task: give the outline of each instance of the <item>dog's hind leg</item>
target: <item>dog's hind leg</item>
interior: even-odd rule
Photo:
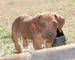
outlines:
[[[12,39],[14,43],[15,47],[15,48],[17,51],[17,53],[21,53],[21,48],[18,42],[18,38],[20,34],[20,33],[17,21],[19,19],[15,20],[15,21],[12,26]]]
[[[12,39],[14,43],[15,47],[15,48],[17,51],[17,53],[21,53],[21,48],[18,42],[18,37],[19,37],[16,31],[15,33],[13,30],[12,35]]]
[[[27,39],[24,37],[23,38],[23,47],[27,47],[28,45]]]

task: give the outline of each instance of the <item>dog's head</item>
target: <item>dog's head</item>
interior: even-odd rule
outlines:
[[[56,32],[58,27],[58,29],[61,33],[61,30],[65,22],[64,18],[63,17],[56,14],[51,13],[47,12],[47,13],[40,14],[32,18],[31,23],[32,27],[35,29],[37,34],[40,32],[43,38],[49,39],[52,40],[56,37]]]

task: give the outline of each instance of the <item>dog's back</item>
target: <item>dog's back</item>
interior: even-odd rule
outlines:
[[[29,29],[30,25],[30,22],[28,21],[30,21],[32,17],[26,14],[23,14],[21,15],[17,18],[15,20],[12,26],[12,33],[15,34],[13,33],[17,34],[17,36],[21,35],[26,37],[28,38],[30,37],[26,35],[31,35],[28,33],[30,33]],[[22,31],[23,31],[23,32],[22,33]]]

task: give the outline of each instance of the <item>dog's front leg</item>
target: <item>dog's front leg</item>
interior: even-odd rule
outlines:
[[[42,47],[43,40],[38,39],[37,41],[37,39],[33,41],[33,46],[35,50],[40,50]]]
[[[47,49],[48,48],[52,47],[53,43],[53,41],[49,40],[48,39],[45,43]]]

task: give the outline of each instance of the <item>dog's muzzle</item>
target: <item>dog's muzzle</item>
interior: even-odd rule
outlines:
[[[54,40],[56,36],[55,34],[51,32],[47,32],[44,37],[45,39]]]

